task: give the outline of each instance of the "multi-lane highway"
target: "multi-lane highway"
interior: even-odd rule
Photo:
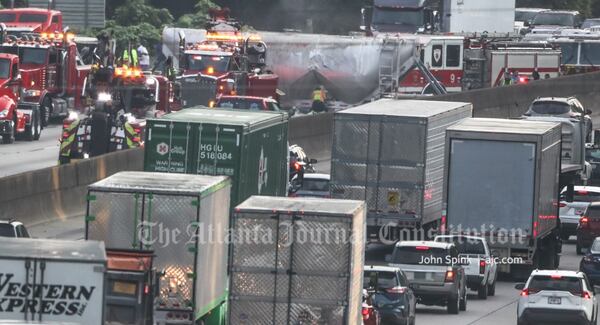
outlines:
[[[51,125],[42,131],[41,137],[39,141],[34,141],[30,142],[19,140],[12,144],[6,144],[0,145],[0,177],[3,177],[20,173],[39,169],[56,165],[58,161],[59,144],[59,140],[62,129],[62,125]]]

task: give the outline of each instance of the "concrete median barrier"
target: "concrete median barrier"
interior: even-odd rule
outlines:
[[[87,185],[123,170],[141,170],[143,166],[143,152],[140,148],[110,154],[61,166],[52,167],[6,177],[0,179],[0,219],[14,219],[22,222],[27,225],[33,225],[60,219],[65,220],[71,217],[84,215],[85,209],[85,196]]]

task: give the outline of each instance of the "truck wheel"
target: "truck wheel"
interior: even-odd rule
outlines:
[[[583,255],[582,247],[581,247],[579,243],[577,243],[576,246],[576,254],[579,255]]]
[[[41,120],[41,114],[39,110],[35,110],[34,113],[36,117],[35,121],[36,121],[35,125],[34,134],[34,140],[39,140],[41,136],[42,129]]]
[[[41,126],[44,127],[48,126],[52,109],[52,101],[49,97],[45,97],[40,108],[41,114]]]
[[[490,286],[489,284],[488,291],[488,295],[491,296],[495,296],[496,280],[496,278],[493,283]]]
[[[6,134],[2,136],[2,140],[3,144],[11,144],[15,142],[16,129],[17,129],[16,121],[13,121],[13,126],[12,131],[10,134]]]
[[[459,313],[460,295],[460,291],[457,291],[457,294],[455,298],[451,297],[448,299],[447,306],[447,313],[450,314],[457,314]]]
[[[28,141],[38,140],[40,135],[38,130],[39,124],[39,113],[35,110],[33,110],[32,113],[30,125],[26,127],[25,134],[25,140]]]
[[[459,310],[462,311],[466,311],[467,307],[467,289],[465,288],[463,295],[459,302]]]
[[[488,285],[486,284],[482,284],[484,285],[480,285],[480,286],[478,289],[478,298],[482,300],[486,300],[488,295]]]

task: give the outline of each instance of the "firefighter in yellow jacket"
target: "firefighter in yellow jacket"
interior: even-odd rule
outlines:
[[[327,106],[326,108],[325,102],[327,98],[327,93],[323,85],[318,87],[316,87],[312,94],[312,105],[311,110],[316,113],[326,112],[327,110]]]

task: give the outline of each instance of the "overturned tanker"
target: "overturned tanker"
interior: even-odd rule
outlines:
[[[380,80],[380,58],[384,42],[383,38],[292,33],[259,32],[261,37],[268,47],[268,54],[266,58],[267,67],[279,76],[279,88],[287,95],[282,98],[282,105],[287,107],[295,105],[299,101],[308,100],[313,89],[321,84],[327,88],[330,98],[350,104],[356,104],[369,99],[378,95]],[[179,31],[184,31],[187,42],[194,42],[203,40],[206,36],[206,30],[192,29],[164,28],[163,33],[163,53],[167,56],[178,57],[179,41]],[[398,67],[415,56],[416,50],[416,40],[412,35],[405,38],[398,38],[396,51]]]

